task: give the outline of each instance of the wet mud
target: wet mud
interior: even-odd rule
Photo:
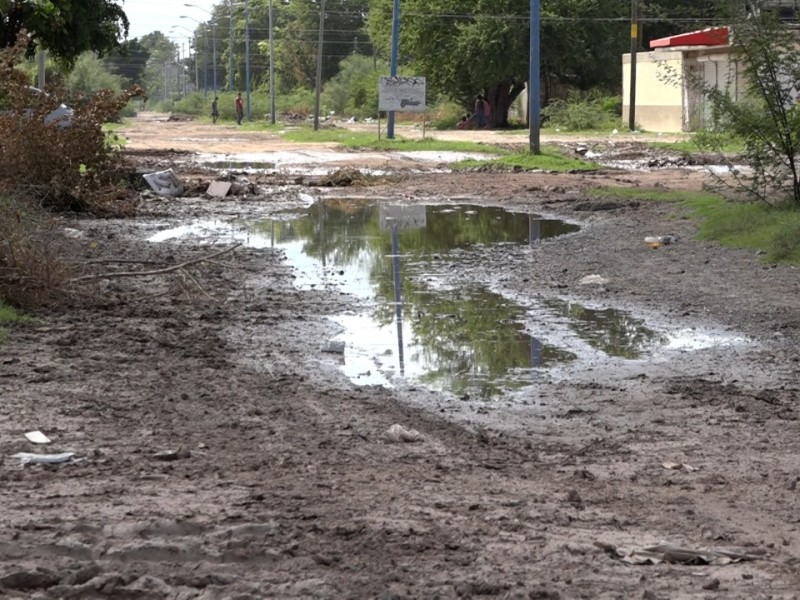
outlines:
[[[389,180],[358,188],[358,195],[400,204],[483,205],[575,222],[581,229],[529,245],[485,244],[479,251],[461,252],[456,269],[425,267],[424,279],[454,291],[484,281],[487,293],[527,308],[511,318],[532,336],[560,348],[579,335],[572,326],[590,311],[621,311],[657,332],[680,332],[698,344],[662,345],[646,358],[600,353],[545,369],[531,385],[491,399],[443,391],[416,380],[361,386],[342,369],[342,355],[330,351],[342,327],[329,316],[358,316],[374,301],[335,285],[302,285],[283,248],[243,245],[203,263],[193,261],[233,246],[233,239],[183,238],[148,242],[152,236],[195,221],[267,221],[302,213],[317,199],[352,200],[353,188],[323,188],[268,173],[246,174],[254,192],[219,201],[199,196],[174,200],[144,195],[137,220],[77,221],[69,225],[81,233],[78,255],[88,273],[113,267],[98,260],[123,259],[158,266],[188,263],[178,274],[106,279],[96,302],[40,315],[35,323],[13,329],[0,350],[0,594],[10,598],[736,598],[794,598],[800,588],[797,518],[798,270],[764,263],[758,255],[696,240],[693,222],[675,206],[631,200],[605,210],[585,210],[597,201],[586,191],[597,185],[700,188],[704,174],[680,169],[633,173],[610,170],[592,174],[406,173],[404,166]],[[640,550],[663,542],[686,548],[734,551],[748,558],[686,565],[672,555],[658,564],[632,564],[608,549]],[[173,156],[156,130],[140,122],[131,137],[142,170],[174,164],[183,154]],[[23,465],[11,454],[73,451],[77,460],[57,465]],[[385,433],[394,423],[421,433],[417,442],[391,443]],[[186,139],[221,133],[199,124],[171,123]],[[213,176],[189,166],[178,174],[202,188]],[[678,242],[652,250],[642,241],[652,235],[675,235]],[[51,438],[47,446],[33,446],[23,435],[36,429]],[[711,333],[747,341],[740,344],[703,344]],[[531,305],[552,315],[547,322]]]

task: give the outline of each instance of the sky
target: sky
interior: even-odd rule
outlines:
[[[123,0],[117,0],[130,20],[129,39],[138,38],[157,30],[163,33],[174,41],[179,42],[189,37],[197,25],[193,20],[180,18],[183,14],[198,21],[206,21],[213,6],[219,4],[219,0]],[[185,3],[191,3],[197,7],[186,7]],[[170,31],[174,25],[179,28]]]

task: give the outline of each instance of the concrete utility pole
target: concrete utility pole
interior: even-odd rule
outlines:
[[[540,0],[531,0],[530,7],[530,42],[529,75],[529,107],[530,151],[535,154],[540,154],[540,105],[541,101],[540,82]]]
[[[246,119],[249,123],[251,120],[251,93],[250,70],[250,37],[249,33],[250,11],[250,7],[249,0],[246,0],[245,9],[245,51],[246,55],[245,60],[245,70],[246,106]]]
[[[232,0],[229,0],[229,34],[230,38],[229,43],[229,71],[228,75],[229,81],[229,91],[234,92],[234,45],[233,22],[233,4]]]
[[[275,125],[276,121],[276,94],[275,87],[274,64],[274,38],[273,15],[273,0],[269,0],[269,51],[270,55],[269,62],[269,75],[270,97],[270,111],[271,117],[270,122]]]
[[[638,29],[638,0],[631,0],[630,52],[630,85],[629,108],[629,129],[635,132],[636,124],[635,116],[636,110],[636,81],[638,38],[639,34]]]
[[[392,34],[392,39],[390,63],[390,73],[391,77],[397,77],[399,46],[399,31],[400,9],[400,0],[394,0],[393,9]],[[394,139],[395,121],[395,115],[394,111],[390,111],[388,115],[387,132],[387,139]]]
[[[321,89],[322,81],[322,62],[323,56],[324,34],[325,4],[325,0],[321,0],[320,7],[320,13],[317,57],[316,88],[314,122],[314,131],[319,130],[320,102]]]

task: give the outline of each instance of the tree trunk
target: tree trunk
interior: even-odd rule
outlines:
[[[504,82],[485,89],[484,95],[491,107],[491,115],[487,122],[489,128],[503,128],[508,127],[508,115],[511,105],[524,89],[524,85],[512,82]]]

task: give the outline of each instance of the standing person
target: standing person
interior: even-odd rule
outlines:
[[[474,111],[476,123],[478,129],[482,129],[485,125],[485,101],[483,96],[479,94],[476,99],[474,107]]]
[[[489,129],[491,125],[491,120],[492,108],[487,98],[483,97],[484,121],[484,126]]]
[[[241,125],[243,117],[244,112],[242,95],[239,91],[235,102],[235,106],[237,121],[237,125]]]
[[[215,125],[219,117],[218,102],[218,97],[215,96],[212,102],[211,109],[212,123]]]

